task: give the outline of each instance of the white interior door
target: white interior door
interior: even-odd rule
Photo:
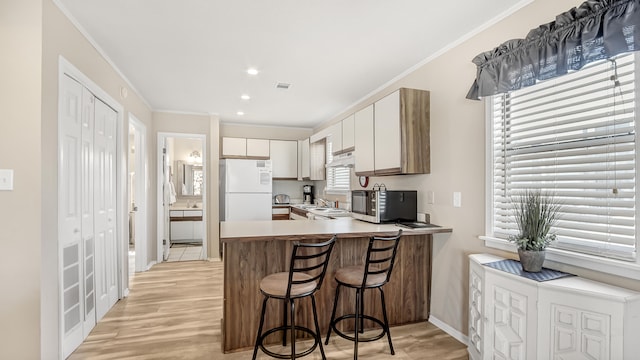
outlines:
[[[82,253],[82,235],[81,231],[82,221],[81,198],[81,160],[82,136],[81,127],[83,86],[69,77],[65,76],[60,79],[59,119],[58,182],[59,243],[61,263],[60,269],[61,289],[60,296],[61,332],[63,339],[63,354],[65,358],[84,340],[83,327],[83,308]]]
[[[95,108],[95,97],[85,87],[83,91],[81,131],[82,135],[81,158],[81,200],[82,222],[81,232],[82,236],[83,267],[84,291],[84,320],[83,333],[85,339],[96,324],[95,299],[95,275],[94,268],[95,254],[94,221],[94,203],[93,199],[94,189],[93,151]]]
[[[100,320],[118,299],[118,285],[116,219],[116,127],[117,113],[100,100],[96,98],[95,109],[94,164],[95,173],[94,198],[96,269],[96,298],[97,320]]]
[[[147,224],[146,220],[147,206],[147,200],[146,181],[147,177],[146,156],[146,127],[130,115],[130,122],[133,126],[134,132],[134,154],[135,158],[134,163],[135,179],[132,191],[134,195],[135,210],[134,215],[134,220],[135,266],[135,271],[139,272],[147,270]]]

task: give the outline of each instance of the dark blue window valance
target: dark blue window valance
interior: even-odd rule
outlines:
[[[589,0],[579,6],[557,16],[555,21],[540,26],[531,30],[525,39],[515,39],[507,41],[494,49],[480,54],[473,59],[473,63],[477,65],[477,76],[466,97],[477,100],[481,97],[504,93],[535,84],[539,80],[545,80],[566,74],[569,70],[576,70],[593,61],[609,58],[622,53],[640,50],[640,0]]]

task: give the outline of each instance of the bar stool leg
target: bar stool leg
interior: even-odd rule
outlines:
[[[296,356],[295,347],[296,342],[295,325],[295,309],[294,300],[292,299],[290,300],[291,322],[291,360],[295,360]]]
[[[334,325],[335,316],[337,305],[339,294],[340,289],[341,285],[339,283],[336,288],[332,313],[328,331],[325,343],[325,345],[328,345],[329,340],[332,329]]]
[[[268,299],[269,298],[265,296],[263,301],[259,326],[257,333],[257,335],[252,359],[255,360],[256,358],[259,344],[265,317],[266,305]]]
[[[360,312],[362,298],[361,289],[357,288],[359,289],[356,289],[356,298],[355,315],[354,324],[355,322],[354,337],[355,338],[354,345],[354,360],[357,360],[358,354],[359,332],[360,332],[359,327],[359,317],[362,315],[358,313]]]
[[[320,331],[317,314],[315,296],[311,294],[312,303],[312,307],[315,325],[316,331],[316,340],[320,348],[321,354],[323,360],[326,360],[326,358],[323,347],[322,342]]]
[[[286,327],[287,323],[287,301],[283,301],[283,325],[281,325]],[[282,345],[283,347],[286,346],[287,337],[286,335],[286,331],[284,331],[283,334]]]
[[[364,301],[364,289],[362,289],[360,305],[361,305],[360,310],[360,333],[363,334],[364,332]]]
[[[386,331],[389,344],[391,353],[393,355],[395,355],[394,349],[392,343],[389,326],[387,314],[386,310],[386,306],[384,294],[382,288],[378,288],[380,292],[381,298],[382,308],[384,320],[385,331]]]

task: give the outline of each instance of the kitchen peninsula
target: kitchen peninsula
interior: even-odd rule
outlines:
[[[267,275],[288,270],[293,241],[318,242],[327,240],[335,233],[339,237],[331,257],[325,281],[316,296],[319,322],[322,334],[326,334],[336,285],[333,276],[336,270],[345,266],[363,264],[369,236],[394,236],[400,228],[392,224],[372,224],[349,218],[333,220],[249,221],[220,222],[220,235],[224,256],[224,291],[222,332],[223,352],[232,352],[253,347],[258,326],[262,296],[259,289],[260,280]],[[453,232],[451,228],[441,227],[432,227],[417,229],[403,229],[403,237],[400,243],[391,280],[385,287],[387,309],[390,326],[427,321],[430,309],[431,263],[433,234]],[[278,327],[277,321],[282,318],[282,302],[270,301],[267,310],[270,315],[265,321],[265,328]],[[382,317],[378,292],[368,291],[365,295],[365,312]],[[355,301],[353,293],[343,292],[340,298],[337,313],[351,312]],[[295,321],[305,327],[313,327],[312,315],[307,306],[299,306]],[[371,326],[365,321],[365,328]],[[274,336],[272,341],[279,341]]]

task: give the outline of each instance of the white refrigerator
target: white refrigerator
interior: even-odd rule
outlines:
[[[220,162],[220,221],[272,220],[272,169],[271,160],[225,159]]]

